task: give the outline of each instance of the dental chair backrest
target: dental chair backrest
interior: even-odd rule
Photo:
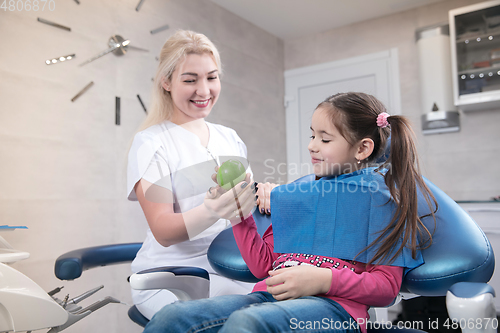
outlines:
[[[407,273],[404,278],[401,291],[413,293],[422,296],[445,296],[449,288],[457,282],[488,282],[493,274],[495,262],[493,251],[490,243],[483,232],[467,213],[452,199],[428,180],[424,180],[436,198],[439,207],[436,215],[436,226],[431,247],[421,250],[425,263]],[[208,251],[208,259],[215,271],[230,278],[250,282],[259,281],[250,272],[240,254],[230,228],[217,235]],[[261,236],[271,222],[271,216],[261,214],[257,212],[253,215]],[[314,175],[308,175],[297,180],[298,182],[314,180]],[[431,225],[427,226],[430,230],[434,230],[434,220]]]

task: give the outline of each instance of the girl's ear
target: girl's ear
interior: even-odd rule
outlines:
[[[369,157],[372,153],[374,148],[374,143],[372,139],[368,138],[363,138],[358,144],[357,151],[355,155],[355,158],[360,161],[364,160]]]

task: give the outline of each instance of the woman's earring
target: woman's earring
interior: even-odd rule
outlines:
[[[357,165],[360,165],[361,164],[361,160],[357,160]]]

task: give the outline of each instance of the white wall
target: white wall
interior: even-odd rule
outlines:
[[[257,179],[262,179],[264,171],[263,161],[270,157],[285,163],[285,134],[283,98],[283,45],[282,41],[208,1],[202,0],[146,0],[139,12],[134,11],[139,0],[81,0],[80,6],[73,1],[55,0],[55,11],[0,11],[0,224],[25,225],[30,229],[1,234],[17,249],[30,252],[32,257],[13,265],[47,290],[63,285],[62,298],[67,292],[73,296],[104,283],[105,288],[85,304],[109,295],[131,304],[129,288],[126,278],[131,272],[128,264],[85,272],[81,278],[71,282],[63,282],[56,279],[53,272],[54,260],[63,253],[77,248],[113,243],[143,241],[147,224],[138,203],[126,201],[126,154],[133,135],[145,116],[135,94],[140,94],[147,107],[150,103],[151,80],[157,64],[155,57],[166,39],[177,29],[191,29],[206,34],[220,48],[225,74],[222,79],[222,95],[209,120],[233,127],[247,144],[251,163]],[[65,332],[141,332],[140,328],[126,318],[127,306],[111,304],[71,327]],[[110,54],[83,67],[77,65],[107,48],[107,41],[114,33],[130,39],[132,45],[151,50],[147,52],[130,50],[123,58]],[[43,62],[47,59],[76,52],[76,58],[69,62],[48,66]],[[115,96],[121,96],[121,126],[115,125],[114,110]],[[72,28],[69,32],[37,22],[37,16]],[[73,103],[69,100],[90,81],[94,81],[94,86]],[[152,35],[148,31],[169,23],[171,29]],[[265,146],[265,142],[282,143]]]
[[[27,225],[29,229],[2,234],[14,247],[32,253],[30,258],[13,265],[48,290],[65,284],[62,294],[75,295],[100,284],[106,285],[100,296],[110,295],[131,303],[126,277],[131,273],[127,264],[85,272],[81,279],[71,282],[60,282],[53,274],[54,260],[62,253],[77,248],[112,243],[143,241],[146,223],[138,204],[125,200],[125,170],[127,149],[134,132],[144,118],[144,113],[135,95],[140,94],[148,107],[151,81],[156,65],[155,57],[165,40],[177,28],[191,29],[204,33],[216,43],[221,51],[225,73],[222,95],[209,120],[235,128],[248,146],[250,161],[258,179],[265,176],[264,160],[272,157],[277,165],[286,161],[283,97],[283,70],[290,69],[372,53],[397,47],[399,51],[403,113],[415,122],[425,175],[455,199],[485,199],[498,194],[499,130],[500,112],[496,110],[463,114],[461,132],[423,137],[420,133],[420,99],[417,51],[414,35],[417,28],[447,21],[447,10],[481,1],[452,0],[286,42],[282,41],[208,1],[202,0],[146,0],[139,12],[134,11],[139,0],[80,0],[81,4],[57,0],[54,12],[0,11],[0,224]],[[111,304],[71,328],[65,332],[141,332],[140,328],[128,320],[125,306]],[[108,55],[84,67],[76,66],[82,61],[105,49],[108,37],[118,33],[131,40],[136,46],[149,49],[149,54],[132,50],[122,58]],[[71,62],[49,66],[43,64],[46,58],[73,53],[78,57]],[[114,96],[122,97],[122,117],[120,127],[114,124]],[[72,27],[71,33],[36,22],[36,16]],[[92,79],[96,84],[73,104],[69,100]],[[171,25],[169,30],[151,36],[148,31],[166,24]]]
[[[396,14],[358,23],[317,34],[291,40],[285,42],[285,70],[348,58],[381,51],[396,47],[399,53],[401,89],[402,113],[411,119],[418,137],[424,175],[456,200],[487,200],[500,194],[500,175],[498,166],[500,162],[500,133],[499,129],[500,119],[500,110],[493,110],[461,114],[461,132],[447,134],[422,136],[420,117],[422,112],[419,82],[418,53],[414,32],[419,28],[448,22],[448,10],[483,1],[477,0],[449,0]]]

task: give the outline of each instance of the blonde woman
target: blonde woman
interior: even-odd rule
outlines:
[[[143,210],[149,226],[146,239],[132,264],[132,272],[162,266],[193,266],[205,268],[210,274],[210,296],[229,294],[246,293],[252,289],[250,284],[234,281],[217,275],[209,265],[206,254],[211,241],[240,213],[233,191],[222,193],[211,178],[215,168],[227,158],[238,159],[246,163],[247,147],[234,130],[205,121],[218,99],[221,89],[221,63],[219,54],[213,43],[204,35],[190,31],[180,30],[168,39],[161,50],[159,64],[154,82],[152,105],[144,124],[135,136],[129,153],[127,190],[129,200],[138,200]],[[132,290],[133,301],[141,313],[149,319],[165,305],[177,300],[173,294],[165,290],[140,291]],[[238,201],[244,214],[248,215],[255,204],[255,189],[250,179],[251,175],[247,174],[246,180],[235,186]]]

